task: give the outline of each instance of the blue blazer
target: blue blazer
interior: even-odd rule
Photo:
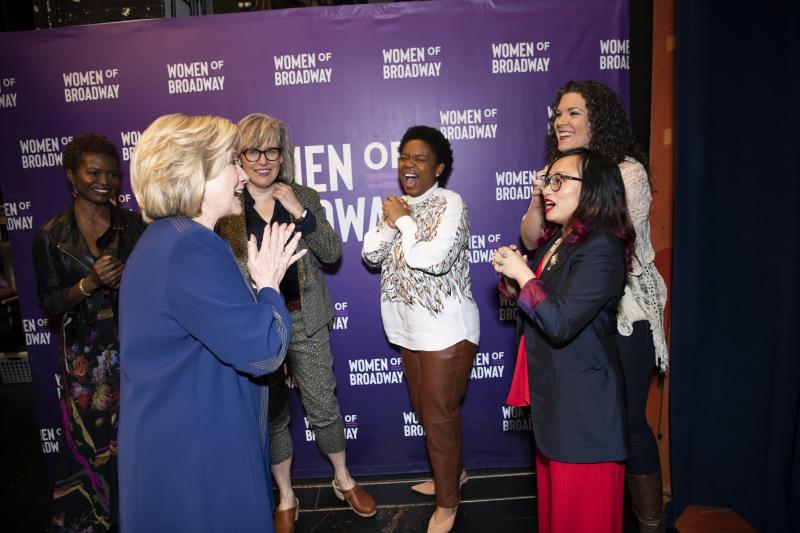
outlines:
[[[528,360],[533,428],[537,447],[544,456],[558,461],[572,463],[591,463],[626,460],[624,385],[616,340],[616,311],[624,287],[626,272],[625,250],[620,240],[610,231],[604,228],[592,231],[580,242],[573,245],[562,243],[556,251],[557,259],[544,269],[539,280],[532,280],[524,287],[518,299],[518,306],[522,312]],[[554,235],[550,242],[539,247],[534,254],[534,269],[558,235]]]
[[[208,229],[186,218],[178,217],[158,220],[149,225],[127,261],[120,290],[121,390],[119,436],[120,524],[123,532],[273,532],[266,421],[268,393],[249,379],[275,371],[283,361],[290,336],[290,316],[278,292],[264,288],[255,296],[243,278],[227,243]]]

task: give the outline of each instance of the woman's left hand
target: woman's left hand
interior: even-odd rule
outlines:
[[[303,249],[295,253],[301,234],[298,232],[294,234],[294,224],[279,224],[275,221],[271,228],[268,223],[264,228],[261,247],[258,248],[255,236],[251,235],[247,245],[248,259],[247,266],[257,291],[267,286],[279,292],[279,286],[288,267],[304,256],[308,249]]]
[[[305,209],[303,205],[298,201],[291,186],[281,183],[275,183],[273,190],[273,198],[281,204],[291,216],[297,219],[301,217]]]
[[[523,287],[528,280],[535,277],[532,270],[527,266],[527,257],[523,256],[515,245],[499,247],[493,254],[492,263],[494,271],[516,281],[520,287]]]

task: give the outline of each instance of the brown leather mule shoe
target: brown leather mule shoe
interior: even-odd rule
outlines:
[[[274,513],[274,525],[276,533],[294,533],[295,529],[295,523],[299,517],[299,501],[296,497],[294,507],[284,510],[276,510]]]
[[[332,480],[332,487],[338,499],[343,501],[346,500],[354,512],[361,517],[370,517],[375,515],[377,511],[377,506],[373,498],[356,483],[352,488],[346,491],[339,489],[335,480]]]

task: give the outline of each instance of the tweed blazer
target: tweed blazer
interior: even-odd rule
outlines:
[[[320,202],[319,193],[308,187],[294,183],[290,185],[298,201],[316,217],[316,229],[311,234],[305,235],[300,239],[298,248],[310,250],[298,263],[298,280],[301,298],[302,312],[306,333],[310,336],[329,324],[334,314],[333,304],[321,270],[321,263],[334,264],[341,256],[341,240],[328,221]],[[226,217],[220,220],[216,228],[217,233],[229,242],[242,272],[249,279],[247,267],[247,226],[243,209],[241,215]]]

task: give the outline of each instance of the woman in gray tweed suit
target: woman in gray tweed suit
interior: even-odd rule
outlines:
[[[293,318],[291,342],[286,359],[288,369],[298,386],[309,424],[315,432],[317,445],[330,459],[335,471],[332,487],[338,498],[345,499],[357,514],[367,517],[376,514],[376,502],[351,478],[346,464],[343,426],[338,401],[334,395],[335,383],[328,327],[334,313],[332,302],[320,269],[320,263],[333,263],[340,258],[341,241],[326,219],[317,191],[294,182],[293,150],[284,122],[262,114],[249,114],[238,123],[240,135],[239,158],[248,179],[243,196],[244,207],[242,215],[225,218],[217,226],[218,233],[230,243],[242,269],[246,273],[246,245],[249,235],[259,239],[266,224],[294,222],[302,236],[298,249],[309,249],[308,253],[287,271],[279,287]],[[269,434],[271,471],[281,494],[275,514],[275,526],[278,533],[293,531],[299,512],[299,503],[292,489],[290,472],[292,455],[287,389],[283,373],[279,371],[270,380]]]

